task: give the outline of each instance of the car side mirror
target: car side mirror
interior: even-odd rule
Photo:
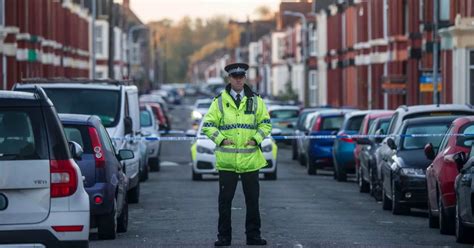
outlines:
[[[424,150],[425,155],[427,159],[432,160],[434,160],[436,156],[432,143],[429,143],[425,145]]]
[[[73,141],[69,141],[68,143],[70,152],[73,157],[73,159],[78,161],[82,160],[83,150],[81,146],[77,143]]]
[[[134,133],[133,132],[133,119],[132,121],[131,117],[128,116],[124,118],[124,129],[125,135],[130,134]]]
[[[396,145],[394,140],[392,138],[388,138],[390,139],[387,139],[387,144],[390,149],[395,150],[397,149],[397,145]]]
[[[119,161],[127,160],[132,159],[134,158],[134,154],[132,150],[125,149],[121,149],[121,151],[120,149],[117,157]]]
[[[371,145],[372,142],[367,138],[358,138],[356,139],[355,139],[357,144],[362,145]]]
[[[292,129],[294,128],[294,125],[291,123],[287,125],[287,128]]]
[[[375,142],[379,144],[380,143],[383,141],[384,137],[379,137],[385,134],[384,133],[382,129],[378,129],[375,134],[377,136],[374,139]]]
[[[457,166],[458,170],[458,171],[462,171],[461,170],[468,159],[466,153],[464,152],[459,152],[453,155],[453,159]]]

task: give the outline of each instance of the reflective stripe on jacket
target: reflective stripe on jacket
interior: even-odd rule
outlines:
[[[207,136],[216,143],[216,165],[218,170],[233,171],[240,173],[255,171],[264,167],[267,163],[259,146],[263,139],[270,134],[271,130],[270,116],[262,99],[251,91],[249,87],[245,85],[245,95],[242,99],[238,110],[231,95],[228,93],[229,85],[227,90],[223,90],[219,96],[214,99],[205,117],[202,130]],[[220,145],[224,139],[231,140],[235,145],[222,146]],[[245,144],[252,139],[256,141],[257,146],[249,146]]]

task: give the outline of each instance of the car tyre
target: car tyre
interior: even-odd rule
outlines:
[[[395,186],[395,182],[393,180],[392,182],[392,199],[391,201],[392,205],[391,210],[392,208],[392,214],[396,215],[400,215],[409,213],[410,210],[411,209],[406,206],[403,205],[400,201],[400,196],[401,192],[398,191]]]
[[[112,240],[116,238],[117,230],[117,204],[116,199],[114,199],[111,213],[105,215],[99,216],[98,221],[98,238],[102,240]]]
[[[432,212],[431,203],[430,205],[430,200],[428,200],[428,218],[429,228],[439,228],[439,222],[438,217],[434,216]]]
[[[456,206],[455,225],[455,230],[456,242],[461,243],[473,243],[474,241],[474,229],[464,226],[461,220],[459,209],[459,205],[457,202]]]
[[[128,228],[128,217],[129,214],[128,203],[126,199],[121,213],[119,217],[118,216],[117,227],[117,231],[118,233],[122,233],[127,232]]]
[[[276,180],[277,178],[277,169],[275,169],[275,171],[271,173],[265,173],[264,175],[264,179],[267,180]]]
[[[315,175],[317,174],[317,170],[316,165],[314,162],[311,162],[311,159],[307,158],[306,160],[306,164],[307,174],[310,175]]]
[[[300,154],[299,157],[299,162],[301,166],[306,166],[306,156],[302,154]]]
[[[439,211],[439,224],[440,232],[441,234],[450,235],[455,234],[455,221],[451,220],[450,219],[446,209],[445,208],[441,198],[441,196],[440,196],[438,201]]]
[[[193,169],[192,171],[192,180],[195,181],[201,181],[202,179],[202,174],[195,173]]]
[[[388,197],[385,191],[385,188],[382,184],[382,209],[385,210],[391,210],[392,205],[391,201]]]
[[[156,158],[150,158],[149,163],[150,167],[150,171],[155,172],[156,172],[160,171],[161,167],[160,169],[160,158],[158,157]]]
[[[362,193],[368,193],[370,190],[370,185],[364,180],[361,167],[359,165],[358,174],[358,178],[359,192]]]
[[[297,144],[295,140],[292,143],[292,158],[293,160],[297,160],[298,158]]]
[[[149,178],[149,169],[148,165],[145,165],[143,170],[141,171],[140,176],[140,181],[143,182],[147,181]]]
[[[129,203],[139,203],[140,193],[140,183],[138,183],[136,187],[128,191],[128,193],[127,198],[129,199]]]
[[[336,173],[336,180],[339,182],[343,182],[347,181],[347,176],[346,171],[342,168],[340,168],[340,165],[339,167],[336,161],[335,165]]]

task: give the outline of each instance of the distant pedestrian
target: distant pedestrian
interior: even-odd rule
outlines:
[[[246,245],[266,245],[267,241],[261,237],[261,224],[259,208],[259,169],[265,167],[267,163],[260,148],[260,144],[271,131],[270,117],[262,98],[252,91],[250,87],[245,84],[248,65],[241,63],[226,65],[225,70],[228,74],[230,82],[225,89],[213,101],[204,119],[203,130],[206,135],[216,143],[216,165],[219,172],[219,206],[218,239],[214,246],[230,246],[232,238],[231,215],[232,202],[239,178],[241,179],[246,203]]]

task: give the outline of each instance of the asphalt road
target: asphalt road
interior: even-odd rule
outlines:
[[[269,241],[268,247],[392,247],[434,246],[441,247],[463,247],[455,242],[454,236],[440,235],[438,229],[429,229],[426,211],[414,211],[408,216],[394,216],[389,212],[382,210],[381,204],[376,202],[367,194],[360,194],[353,179],[345,183],[339,183],[333,180],[331,171],[324,175],[312,176],[307,175],[303,167],[291,160],[291,150],[287,147],[280,147],[278,158],[278,181],[261,181],[261,198],[262,236]],[[112,241],[99,241],[93,233],[91,247],[212,247],[216,237],[217,225],[217,206],[218,186],[216,177],[211,176],[200,182],[191,181],[189,142],[180,141],[163,144],[162,156],[163,166],[160,172],[151,174],[149,180],[142,185],[140,204],[130,205],[130,219],[128,233],[119,234],[117,239]],[[245,246],[245,204],[240,184],[233,205],[233,247]],[[173,122],[176,129],[186,130],[189,126],[190,107],[184,106],[173,109]]]

